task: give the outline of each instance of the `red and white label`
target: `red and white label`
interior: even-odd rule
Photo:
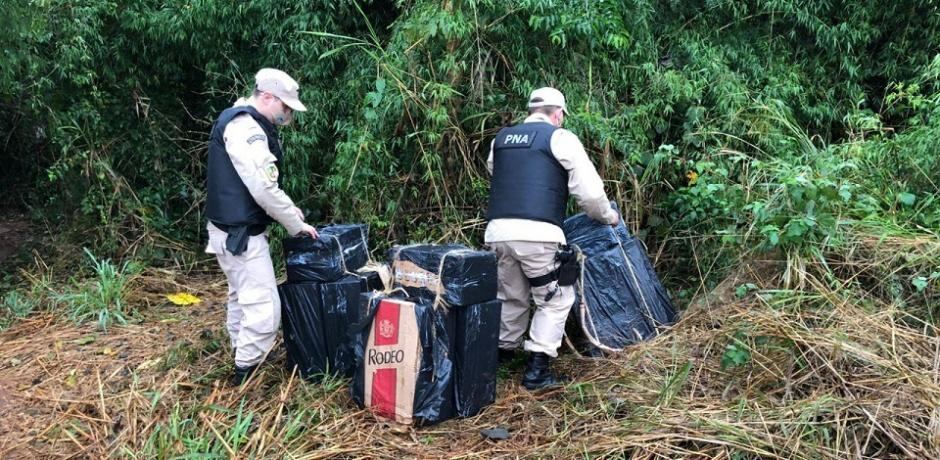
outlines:
[[[376,315],[374,321],[374,325],[378,332],[373,343],[377,346],[392,345],[397,345],[399,340],[398,335],[401,307],[399,303],[385,299],[381,301]]]
[[[397,369],[393,368],[383,368],[374,370],[373,377],[371,404],[371,408],[374,414],[380,417],[393,420],[396,419],[397,373]]]
[[[378,305],[376,314],[370,329],[369,338],[365,352],[365,402],[376,416],[407,424],[412,423],[414,395],[416,382],[420,367],[420,339],[417,328],[414,303],[396,299],[382,299]]]

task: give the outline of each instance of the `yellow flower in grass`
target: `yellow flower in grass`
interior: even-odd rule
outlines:
[[[688,171],[690,172],[687,172],[686,176],[689,182],[688,183],[689,186],[695,185],[699,176],[697,172],[693,171]]]
[[[183,292],[178,293],[166,295],[166,298],[171,302],[176,305],[182,306],[186,306],[200,303],[201,299],[191,294]]]

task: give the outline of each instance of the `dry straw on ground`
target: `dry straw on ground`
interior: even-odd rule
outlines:
[[[579,458],[940,458],[940,344],[935,327],[873,297],[853,297],[827,287],[811,274],[803,277],[812,288],[801,292],[768,290],[738,300],[729,290],[744,280],[731,278],[713,295],[693,304],[678,324],[658,338],[607,360],[581,360],[569,354],[558,365],[576,380],[564,389],[533,395],[518,387],[518,371],[500,379],[498,401],[476,417],[418,429],[388,425],[355,408],[342,381],[309,384],[284,370],[283,352],[275,352],[261,372],[245,388],[233,389],[221,383],[231,370],[223,327],[222,287],[217,277],[170,280],[168,274],[144,276],[135,297],[148,306],[141,323],[102,332],[66,324],[46,314],[20,323],[0,335],[0,458],[174,457],[189,452],[216,452],[223,457],[288,458]],[[161,300],[159,293],[173,291],[184,285],[205,298],[201,304],[179,308]],[[481,429],[507,427],[512,437],[499,443],[482,438]],[[744,364],[722,367],[722,359],[734,348],[749,355]],[[748,280],[767,286],[777,282],[748,275]]]

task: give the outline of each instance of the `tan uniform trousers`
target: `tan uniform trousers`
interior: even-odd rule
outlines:
[[[555,258],[559,243],[518,241],[490,242],[490,247],[496,252],[498,260],[498,297],[502,302],[502,309],[499,347],[505,349],[514,349],[518,347],[529,323],[530,315],[530,292],[534,298],[536,307],[531,322],[528,339],[524,343],[524,350],[531,352],[541,352],[555,358],[563,338],[566,319],[575,300],[574,286],[558,287],[556,281],[540,287],[531,288],[527,278],[534,278],[548,273],[556,269]],[[550,300],[545,300],[547,294],[558,289]]]
[[[242,254],[235,256],[225,250],[226,233],[209,223],[208,227],[209,233],[209,242],[205,253],[215,254],[228,282],[227,320],[226,324],[233,349],[236,349],[235,364],[240,367],[248,367],[259,363],[272,348],[280,322],[281,311],[276,279],[271,258],[266,234],[249,237],[247,248]]]

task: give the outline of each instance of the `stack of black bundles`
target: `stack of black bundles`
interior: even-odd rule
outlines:
[[[649,339],[657,334],[659,328],[673,323],[676,319],[675,309],[651,264],[641,242],[629,234],[622,222],[615,227],[599,223],[582,213],[566,219],[563,226],[568,243],[579,245],[585,256],[583,279],[584,298],[579,306],[572,310],[572,316],[593,345],[605,351],[616,351],[636,342]]]
[[[394,287],[404,289],[411,301],[454,312],[456,322],[453,355],[455,370],[455,411],[457,416],[469,418],[496,400],[496,373],[498,366],[498,343],[501,303],[497,298],[497,267],[495,253],[475,250],[462,245],[446,245],[418,245],[393,247],[390,253],[390,263],[392,267]]]
[[[354,359],[351,342],[347,333],[349,325],[357,323],[360,319],[359,296],[362,291],[360,277],[348,275],[336,281],[320,283],[312,282],[286,283],[279,285],[282,313],[283,338],[287,352],[287,366],[290,371],[296,366],[301,376],[309,380],[317,380],[327,374],[351,376],[354,369]]]
[[[367,273],[353,273],[368,262],[367,226],[358,224],[343,225],[335,224],[318,229],[319,238],[301,237],[288,238],[284,242],[288,281],[279,286],[282,314],[282,321],[288,368],[292,370],[295,366],[302,377],[309,380],[317,380],[327,374],[351,377],[355,369],[355,358],[348,328],[361,320],[359,295],[374,285],[370,283],[371,276]]]

